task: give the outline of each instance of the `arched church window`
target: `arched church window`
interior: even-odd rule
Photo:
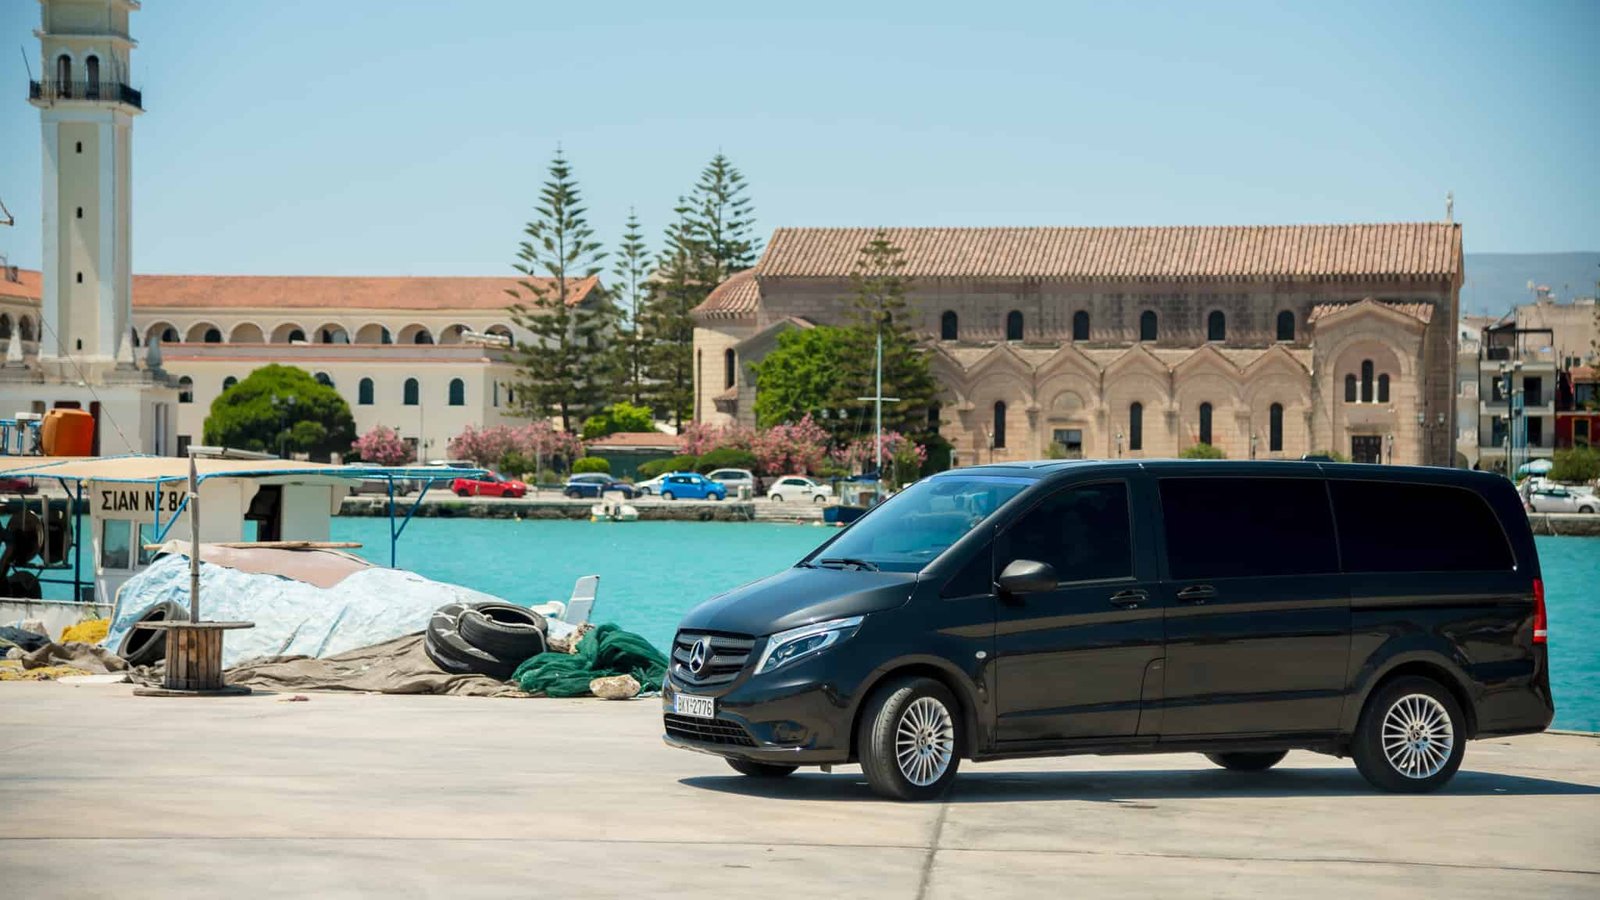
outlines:
[[[228,376],[223,379],[222,386],[223,391],[227,391],[237,384],[238,380],[235,376]]]
[[[1374,363],[1370,360],[1364,360],[1361,364],[1361,386],[1360,403],[1370,403],[1374,401]]]
[[[946,311],[941,315],[940,332],[941,340],[949,340],[953,341],[958,339],[958,315],[953,311]]]
[[[1133,451],[1142,450],[1142,429],[1143,407],[1141,402],[1135,402],[1130,405],[1128,427],[1128,450]]]
[[[334,383],[330,376],[325,372],[318,371],[314,376],[316,381],[323,386],[333,388]]]
[[[420,329],[414,336],[413,343],[417,345],[430,345],[434,343],[433,335],[426,329]]]
[[[1390,395],[1390,378],[1388,374],[1382,374],[1378,376],[1377,399],[1377,403],[1388,403]]]
[[[12,322],[10,314],[0,313],[0,339],[9,339],[12,335]]]
[[[448,388],[448,404],[451,406],[465,406],[465,384],[463,379],[459,378],[453,378],[450,382]]]
[[[1008,313],[1006,320],[1005,333],[1007,341],[1019,341],[1023,340],[1024,322],[1023,314],[1019,311],[1014,310]]]
[[[100,83],[99,60],[97,56],[91,55],[86,58],[86,97],[93,99],[100,97]]]
[[[222,342],[222,335],[219,329],[212,327],[204,331],[203,342],[209,344],[216,344]]]
[[[1348,374],[1345,376],[1344,389],[1344,402],[1351,403],[1357,402],[1357,380],[1355,374]]]
[[[1281,404],[1273,403],[1269,409],[1269,451],[1280,453],[1283,449],[1283,408]]]
[[[302,343],[306,341],[305,334],[303,330],[297,328],[290,331],[288,335],[288,341],[291,343]]]
[[[33,321],[29,316],[21,316],[18,322],[18,335],[23,342],[30,342],[36,339]],[[176,335],[175,330],[171,332],[175,341]]]
[[[1090,317],[1087,311],[1080,310],[1074,313],[1072,321],[1072,340],[1077,341],[1089,341],[1090,323]]]
[[[1287,310],[1278,312],[1276,327],[1276,337],[1278,341],[1293,341],[1295,337],[1295,321],[1294,312]]]
[[[59,96],[68,98],[72,97],[72,68],[70,55],[60,54],[56,60],[57,70],[56,78],[57,82],[57,91]]]
[[[1139,322],[1139,341],[1157,341],[1158,329],[1158,318],[1156,312],[1147,309],[1141,314]]]
[[[358,383],[358,405],[373,405],[374,401],[374,382],[372,378],[368,377],[362,377]]]
[[[1209,403],[1202,403],[1199,407],[1199,442],[1209,445],[1213,444],[1213,432],[1212,428],[1213,420],[1213,406]]]
[[[1219,310],[1214,310],[1209,315],[1207,321],[1207,340],[1217,342],[1226,341],[1226,322],[1224,313]]]
[[[178,402],[181,404],[188,404],[193,402],[193,379],[189,376],[182,376],[179,380],[178,385],[179,389]]]
[[[419,393],[420,387],[417,378],[407,378],[403,385],[403,404],[409,406],[415,406],[419,404]]]
[[[993,408],[993,428],[991,446],[996,449],[1002,449],[1006,447],[1006,417],[1007,407],[1003,401],[997,401]]]
[[[732,388],[735,384],[737,367],[735,350],[729,348],[724,351],[724,389]]]

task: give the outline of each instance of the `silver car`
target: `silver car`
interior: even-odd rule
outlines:
[[[1600,512],[1600,500],[1591,494],[1574,491],[1564,487],[1542,487],[1529,493],[1528,505],[1531,511],[1543,513],[1593,513]]]

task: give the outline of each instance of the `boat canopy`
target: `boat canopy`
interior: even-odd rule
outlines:
[[[476,468],[428,466],[398,467],[343,465],[276,459],[237,459],[196,457],[194,461],[199,481],[220,477],[290,480],[301,483],[339,484],[357,480],[427,482],[485,475],[488,470]],[[13,477],[53,478],[64,481],[95,481],[141,484],[160,484],[170,482],[188,482],[190,458],[141,455],[103,457],[0,457],[0,476]]]

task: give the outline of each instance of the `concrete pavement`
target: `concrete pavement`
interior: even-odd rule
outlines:
[[[717,759],[661,746],[655,701],[519,700],[307,694],[308,702],[284,702],[274,695],[212,700],[134,698],[128,688],[0,683],[0,871],[9,896],[556,896],[811,897],[1226,896],[1600,896],[1600,738],[1548,734],[1472,743],[1457,779],[1440,794],[1417,797],[1374,794],[1347,761],[1298,752],[1268,774],[1226,773],[1196,755],[1076,758],[967,765],[946,803],[913,805],[876,801],[854,767],[763,783],[736,775]]]

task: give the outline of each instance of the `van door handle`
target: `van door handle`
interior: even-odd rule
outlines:
[[[1134,608],[1148,599],[1147,591],[1136,589],[1131,589],[1115,593],[1109,599],[1110,604],[1123,608]]]
[[[1180,602],[1202,604],[1217,595],[1215,589],[1209,585],[1195,585],[1179,590],[1175,598]]]

